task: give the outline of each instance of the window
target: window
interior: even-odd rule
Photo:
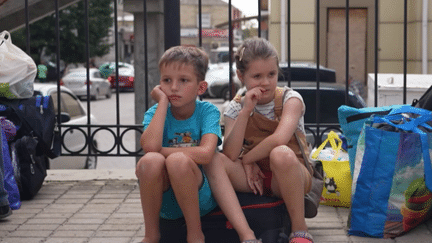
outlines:
[[[202,28],[211,28],[211,15],[208,13],[202,13],[201,18],[202,16]],[[199,28],[199,17],[201,16],[197,15],[197,28]]]
[[[79,103],[79,101],[69,94],[65,92],[61,92],[61,112],[68,113],[71,119],[73,119],[81,117],[86,115],[84,110],[82,108]],[[53,99],[55,112],[56,111],[57,113],[57,92],[52,92],[51,95]]]

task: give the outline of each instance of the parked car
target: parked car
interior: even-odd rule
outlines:
[[[134,69],[126,68],[119,68],[118,83],[119,89],[122,90],[133,90],[134,86]],[[116,80],[117,76],[115,70],[109,75],[108,79],[111,88],[116,88]]]
[[[222,98],[225,100],[230,100],[229,85],[229,63],[219,63],[210,65],[209,69],[206,74],[205,80],[208,82],[208,86],[207,90],[210,97],[215,98]],[[236,72],[235,65],[233,65],[233,83],[235,86],[235,92],[242,87],[242,84],[238,78]]]
[[[206,80],[208,83],[208,96],[215,98],[224,98],[224,100],[230,100],[229,91],[229,63],[219,63],[210,65],[209,69],[206,76]],[[312,63],[291,63],[290,68],[292,81],[316,81],[316,64]],[[336,83],[336,75],[335,70],[320,66],[320,82],[332,83]],[[288,63],[280,63],[279,66],[280,70],[278,78],[278,81],[282,82],[288,80]],[[233,66],[233,82],[235,86],[235,92],[243,86],[236,74],[236,69],[234,64]]]
[[[99,66],[99,69],[102,75],[102,77],[107,78],[115,71],[116,63],[117,62],[106,62],[108,63],[104,63]],[[118,68],[121,69],[123,68],[128,69],[134,70],[134,66],[131,64],[123,62],[118,62]]]
[[[61,95],[60,93],[61,105],[62,125],[80,125],[87,124],[87,113],[77,96],[69,89],[63,86],[60,87]],[[60,157],[50,160],[50,169],[95,169],[97,165],[97,156],[61,156]],[[64,133],[65,129],[62,129],[63,141],[63,152],[65,147],[72,152],[77,152],[83,148],[87,142],[84,134],[78,130],[70,130]],[[54,108],[57,114],[58,108],[57,110],[58,104],[57,85],[53,84],[48,84],[34,83],[34,95],[49,95],[53,98]],[[90,115],[91,124],[97,124],[96,118],[92,115]],[[94,136],[93,144],[97,147],[97,136]]]
[[[112,95],[110,84],[107,79],[103,78],[99,70],[95,68],[89,68],[89,78],[87,78],[87,68],[78,68],[76,69],[71,69],[68,74],[67,74],[61,79],[60,83],[71,90],[74,94],[80,98],[87,97],[87,80],[91,81],[90,82],[90,98],[94,100],[98,99],[100,96],[104,96],[109,99]]]
[[[291,71],[291,81],[316,81],[316,75],[317,65],[314,63],[305,63],[291,63],[290,67]],[[329,83],[336,83],[336,75],[335,70],[320,66],[319,75],[320,79],[320,83],[324,82]],[[281,71],[279,74],[278,81],[288,81],[288,63],[279,63],[279,67]]]
[[[320,83],[320,105],[319,109],[320,113],[320,124],[339,124],[338,115],[337,111],[340,106],[345,104],[345,96],[346,92],[345,85],[334,83]],[[317,124],[316,115],[318,110],[316,104],[317,82],[295,81],[297,82],[291,82],[291,86],[295,91],[299,92],[303,99],[306,107],[306,111],[304,117],[304,124]],[[364,100],[357,94],[349,90],[348,95],[348,103],[347,105],[358,108],[362,108],[367,106]],[[226,101],[221,108],[221,114],[220,123],[223,132],[224,130],[224,116],[223,114],[228,105],[229,101]],[[307,134],[307,141],[313,145],[316,145],[312,134]],[[246,87],[243,87],[238,90],[237,94],[243,95],[247,92]],[[285,86],[286,82],[278,82],[278,86]]]

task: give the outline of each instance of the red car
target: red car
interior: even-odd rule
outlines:
[[[125,68],[119,68],[118,83],[119,89],[132,89],[133,91],[134,85],[134,71],[133,69]],[[114,73],[113,71],[108,78],[108,80],[111,84],[111,88],[116,88],[117,86],[116,78],[117,76],[114,69]]]

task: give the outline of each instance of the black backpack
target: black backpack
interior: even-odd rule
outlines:
[[[425,109],[430,110],[432,111],[432,84],[428,89],[421,97],[419,100],[415,99],[413,101],[412,106]]]
[[[15,178],[20,192],[20,196],[22,200],[32,199],[40,189],[47,174],[46,170],[50,167],[48,158],[54,158],[60,155],[61,140],[59,132],[56,128],[56,120],[53,102],[51,96],[44,96],[38,95],[27,99],[10,99],[0,98],[0,116],[4,116],[9,120],[14,123],[17,128],[17,134],[14,140],[10,142],[11,155],[13,165],[16,166],[15,172],[16,172]]]

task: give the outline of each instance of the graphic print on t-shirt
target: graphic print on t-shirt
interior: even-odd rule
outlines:
[[[192,132],[186,131],[187,132],[179,133],[174,133],[174,138],[168,141],[169,147],[190,147],[197,146],[199,142],[198,140],[193,140],[192,136]]]

